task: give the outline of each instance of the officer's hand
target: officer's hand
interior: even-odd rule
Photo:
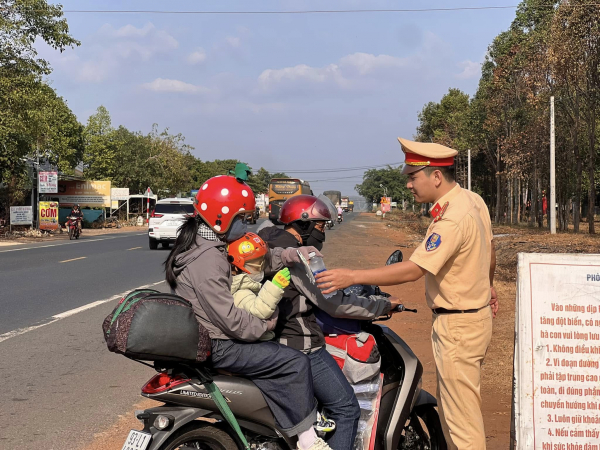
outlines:
[[[388,300],[390,301],[391,305],[390,313],[392,314],[398,312],[394,310],[396,309],[395,308],[402,303],[400,299],[397,297],[389,297]]]
[[[492,285],[491,288],[491,297],[489,305],[491,306],[493,316],[495,319],[499,310],[499,304],[497,294],[495,289]]]
[[[344,289],[354,284],[353,277],[353,271],[349,269],[334,269],[330,270],[327,270],[316,275],[316,281],[323,294],[328,294],[340,289]]]

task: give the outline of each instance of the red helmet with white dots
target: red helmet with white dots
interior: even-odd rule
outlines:
[[[204,221],[211,228],[218,234],[223,234],[228,231],[234,218],[239,215],[249,213],[253,213],[255,209],[255,197],[253,191],[246,183],[239,181],[234,177],[222,175],[211,178],[200,187],[198,192],[194,201],[194,207],[197,213]]]

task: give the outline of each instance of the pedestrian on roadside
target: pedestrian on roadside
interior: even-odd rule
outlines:
[[[480,390],[481,366],[491,340],[492,330],[492,318],[498,310],[497,296],[493,286],[495,256],[489,211],[480,196],[459,186],[454,179],[453,164],[457,151],[435,143],[420,143],[398,138],[405,155],[405,165],[402,172],[410,177],[406,187],[413,193],[416,202],[434,204],[430,212],[433,219],[425,239],[412,255],[409,261],[371,270],[334,269],[317,274],[317,279],[324,294],[356,284],[394,285],[415,281],[424,276],[427,304],[433,310],[432,328],[432,342],[438,382],[437,399],[444,435],[450,449],[486,449],[486,440],[482,415]]]
[[[313,390],[311,364],[307,356],[296,350],[272,341],[257,342],[265,333],[274,329],[276,322],[275,316],[267,321],[254,316],[244,309],[236,307],[231,291],[232,273],[228,257],[227,245],[243,237],[247,232],[246,219],[248,214],[253,214],[255,209],[255,195],[246,183],[231,176],[217,176],[204,183],[199,190],[194,201],[195,214],[182,225],[175,243],[165,263],[166,279],[174,293],[191,302],[198,321],[208,330],[212,343],[211,363],[214,368],[236,373],[249,379],[260,389],[280,428],[288,437],[298,436],[298,448],[302,450],[330,450],[326,443],[316,435],[313,425],[317,418],[316,403]],[[298,251],[302,252],[307,259],[310,252],[319,252],[313,246],[289,249],[276,249],[269,252],[269,265],[275,271],[301,262]]]

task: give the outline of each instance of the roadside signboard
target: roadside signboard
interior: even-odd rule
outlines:
[[[512,428],[517,450],[594,449],[600,441],[600,255],[586,254],[519,254],[516,316],[515,331],[513,421]]]
[[[130,194],[129,189],[130,188],[112,188],[110,189],[111,195],[111,200],[113,201],[124,200],[128,200]]]
[[[54,194],[58,192],[58,172],[39,172],[39,194]]]
[[[33,219],[33,214],[31,206],[10,206],[10,225],[32,225]]]
[[[381,197],[381,211],[384,213],[389,212],[391,209],[391,197]]]
[[[70,207],[77,203],[82,207],[104,207],[109,208],[111,205],[111,181],[58,181],[58,193],[51,196],[56,197],[62,206]]]
[[[60,226],[58,219],[58,214],[59,206],[58,202],[39,202],[39,226],[40,230],[45,230],[49,231],[54,230],[58,230]]]

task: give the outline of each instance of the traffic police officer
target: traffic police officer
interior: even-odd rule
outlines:
[[[382,268],[367,270],[334,269],[318,274],[317,279],[324,293],[356,284],[394,285],[417,280],[425,275],[426,300],[433,313],[432,342],[437,372],[438,389],[437,394],[439,410],[445,437],[450,449],[471,450],[485,449],[486,443],[481,407],[480,382],[481,365],[490,343],[492,332],[492,317],[497,311],[497,300],[493,285],[493,274],[495,267],[495,255],[490,217],[487,207],[480,196],[459,186],[454,179],[452,168],[457,151],[438,144],[415,142],[398,138],[405,155],[405,165],[402,172],[410,177],[407,186],[419,203],[433,203],[430,213],[433,220],[422,243],[407,261]]]

